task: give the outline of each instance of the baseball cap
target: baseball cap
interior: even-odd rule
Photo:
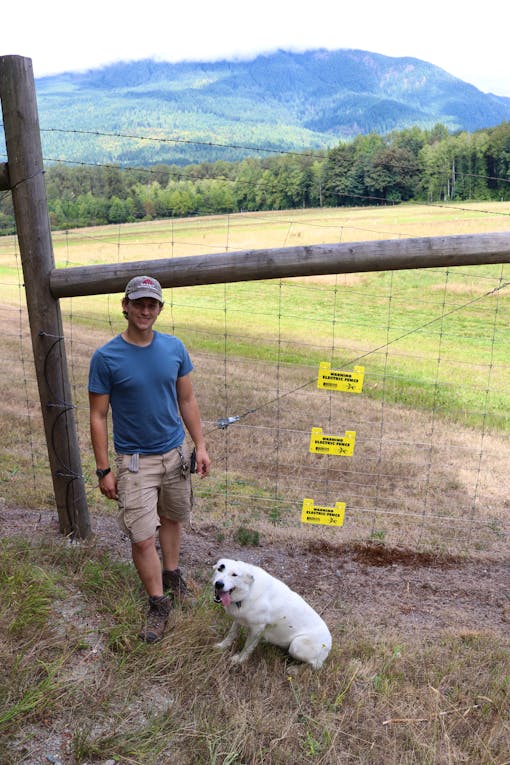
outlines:
[[[160,283],[154,278],[147,276],[137,276],[130,280],[126,286],[125,295],[127,299],[134,300],[141,298],[153,298],[163,303],[162,291]]]

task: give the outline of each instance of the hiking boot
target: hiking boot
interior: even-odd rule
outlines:
[[[170,599],[163,595],[159,597],[149,597],[149,607],[144,628],[138,635],[144,641],[150,643],[155,643],[162,639],[171,609],[172,605]]]
[[[181,602],[185,599],[188,594],[188,588],[182,576],[180,568],[173,570],[163,570],[162,576],[163,584],[163,589],[168,598]]]

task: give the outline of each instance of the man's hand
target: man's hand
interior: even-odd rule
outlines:
[[[112,471],[103,478],[99,480],[99,487],[102,494],[109,499],[114,500],[118,499],[117,485],[117,481],[115,476]]]
[[[196,471],[199,476],[203,478],[209,475],[211,462],[207,452],[205,446],[200,446],[196,448]]]

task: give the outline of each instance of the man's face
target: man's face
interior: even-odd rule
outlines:
[[[162,304],[157,300],[153,298],[141,298],[133,300],[124,299],[122,304],[123,308],[127,315],[128,323],[140,330],[151,329],[162,309]]]

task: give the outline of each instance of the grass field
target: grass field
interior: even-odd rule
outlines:
[[[212,478],[195,484],[194,525],[185,538],[182,561],[196,596],[193,608],[176,611],[172,630],[161,644],[147,648],[136,639],[143,607],[138,581],[116,528],[114,507],[98,496],[88,435],[86,382],[89,357],[94,348],[124,328],[119,294],[62,300],[67,355],[94,539],[73,545],[56,532],[52,494],[16,242],[9,237],[0,240],[0,425],[0,661],[4,670],[0,693],[1,765],[105,765],[106,761],[140,765],[508,765],[510,748],[510,661],[508,581],[508,502],[510,376],[508,346],[510,266],[506,265],[291,279],[168,290],[159,328],[184,338],[195,364],[194,378],[213,464]],[[112,263],[297,244],[503,231],[508,229],[509,204],[286,212],[155,222],[57,233],[53,239],[57,266]],[[234,672],[212,646],[227,630],[227,620],[212,603],[208,576],[214,560],[224,554],[246,556],[287,580],[321,612],[332,630],[334,647],[320,673],[296,665],[271,646],[260,646],[247,667]],[[317,389],[318,362],[349,371],[362,364],[366,375],[361,395]],[[356,446],[351,459],[309,453],[310,428],[318,426],[328,433],[356,432]],[[346,501],[346,521],[340,529],[300,523],[302,498],[325,504]],[[231,415],[240,419],[225,429],[217,421]]]
[[[166,305],[157,328],[179,335],[188,346],[196,366],[195,383],[216,466],[215,477],[199,493],[212,516],[227,514],[229,524],[264,522],[299,527],[300,502],[307,495],[324,504],[347,501],[349,522],[341,533],[364,537],[373,533],[396,542],[455,545],[476,527],[476,545],[487,545],[507,518],[500,505],[508,454],[510,395],[507,332],[510,319],[508,264],[476,267],[354,274],[229,284],[166,290]],[[510,205],[509,204],[310,210],[150,222],[55,233],[54,248],[58,267],[142,260],[243,249],[380,238],[474,233],[506,229]],[[14,239],[6,238],[0,245],[4,364],[0,373],[4,432],[2,471],[5,499],[33,506],[51,506],[52,489],[47,473],[23,298],[22,279]],[[105,508],[96,495],[88,433],[86,387],[87,364],[93,349],[123,328],[119,294],[61,300],[85,476],[92,509]],[[365,368],[363,396],[318,392],[316,382],[319,361],[329,361],[333,369]],[[356,450],[351,460],[333,460],[308,454],[310,428],[319,426],[327,433],[356,432]],[[216,427],[219,419],[240,416],[239,423],[225,431]],[[443,517],[455,522],[445,530]]]

